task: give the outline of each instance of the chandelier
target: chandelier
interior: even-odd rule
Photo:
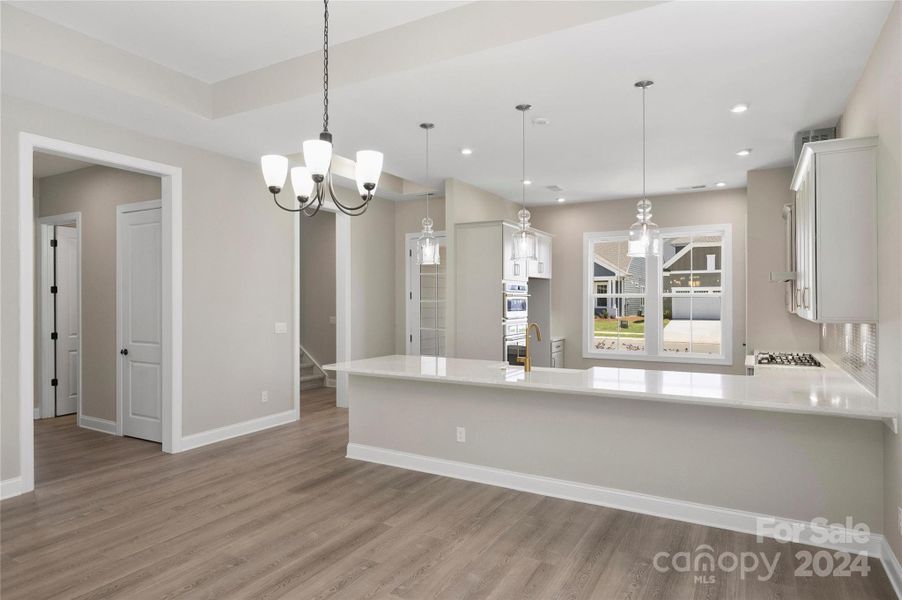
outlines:
[[[288,159],[280,155],[265,155],[260,159],[264,180],[278,207],[289,212],[301,212],[308,216],[315,216],[328,196],[338,210],[351,216],[356,216],[364,213],[373,197],[382,171],[383,157],[381,151],[363,150],[356,153],[355,178],[361,201],[353,203],[341,201],[334,190],[331,166],[333,153],[332,134],[328,131],[329,119],[328,109],[329,105],[328,90],[329,83],[328,0],[324,0],[323,71],[323,129],[318,138],[303,141],[303,151],[305,166],[296,166],[290,169],[292,188],[298,204],[297,208],[287,207],[279,203],[277,196],[283,188],[288,172]]]
[[[428,189],[429,183],[429,131],[434,128],[434,124],[430,123],[422,123],[418,126],[425,131],[426,143],[426,180],[427,190],[425,194],[425,216],[422,222],[422,229],[420,237],[417,240],[417,265],[435,266],[440,264],[439,242],[435,237],[433,231],[433,221],[429,215],[429,200],[431,193]]]
[[[517,215],[521,225],[512,235],[512,260],[537,260],[537,239],[530,226],[530,213],[526,208],[526,186],[530,183],[526,178],[526,112],[532,108],[530,104],[520,104],[515,107],[522,115],[522,176],[521,180],[522,196],[522,206]]]
[[[660,256],[662,243],[659,227],[651,221],[652,215],[651,211],[652,205],[646,196],[646,89],[655,82],[648,80],[642,80],[633,85],[642,89],[642,197],[637,204],[637,221],[630,227],[627,254],[632,257]]]

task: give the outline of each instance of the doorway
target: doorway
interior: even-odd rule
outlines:
[[[38,219],[39,245],[39,288],[40,308],[38,313],[40,321],[38,355],[41,365],[37,395],[36,418],[50,418],[74,414],[77,421],[81,414],[82,367],[81,256],[81,213],[67,213]]]
[[[410,355],[445,356],[446,350],[446,328],[445,321],[447,293],[446,282],[447,246],[445,232],[435,232],[435,238],[439,246],[440,265],[419,265],[416,258],[418,233],[407,234],[405,240],[406,280],[406,353]]]
[[[181,365],[182,299],[181,168],[65,141],[23,132],[19,136],[18,152],[19,170],[18,232],[19,242],[19,403],[19,477],[4,483],[3,496],[8,497],[34,490],[34,418],[35,396],[40,397],[42,387],[36,383],[36,363],[42,362],[35,354],[35,334],[41,330],[36,327],[35,284],[38,267],[35,263],[36,204],[35,199],[34,152],[159,177],[161,214],[160,230],[162,261],[160,272],[161,299],[159,320],[162,326],[160,349],[161,442],[163,452],[179,452],[182,447],[181,424]],[[80,358],[84,370],[84,327],[79,331],[83,348]],[[82,390],[79,398],[83,409],[90,400]],[[78,380],[83,387],[86,378]]]

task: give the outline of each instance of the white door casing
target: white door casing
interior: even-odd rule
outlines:
[[[55,416],[78,413],[79,401],[79,373],[80,301],[79,278],[78,233],[75,227],[63,226],[55,226],[55,234],[57,242],[56,253],[56,279],[58,290],[56,296],[57,332],[56,351],[57,383]]]
[[[121,434],[158,442],[162,442],[162,234],[161,201],[151,201],[117,206],[117,333],[120,347],[117,394],[117,425]]]

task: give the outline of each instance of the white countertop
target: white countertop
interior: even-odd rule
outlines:
[[[594,367],[584,370],[534,367],[529,374],[521,368],[497,361],[400,355],[393,355],[326,365],[323,369],[361,376],[426,381],[553,393],[579,394],[603,397],[634,398],[643,400],[804,414],[814,414],[883,421],[895,431],[898,414],[878,408],[877,398],[847,374],[824,357],[819,357],[825,365],[824,369],[770,370],[751,376],[628,368]]]

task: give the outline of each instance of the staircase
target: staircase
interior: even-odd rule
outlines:
[[[300,351],[300,389],[303,391],[323,387],[326,383],[326,376],[306,353],[302,348]]]

